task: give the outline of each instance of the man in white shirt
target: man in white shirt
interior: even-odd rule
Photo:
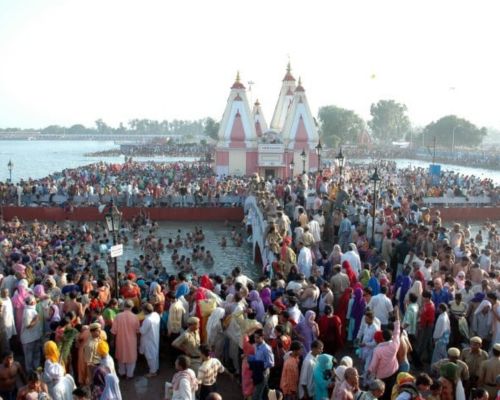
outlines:
[[[312,342],[311,346],[311,350],[306,356],[303,361],[300,373],[299,382],[299,399],[308,398],[314,398],[314,392],[313,373],[315,368],[317,356],[323,352],[323,343],[318,340]]]
[[[34,371],[41,366],[41,354],[42,346],[41,342],[42,332],[42,328],[41,319],[36,310],[36,298],[30,295],[26,300],[26,305],[23,313],[21,334],[20,339],[22,344],[25,360],[25,368],[27,373]]]
[[[305,246],[303,241],[299,241],[298,246],[298,254],[297,265],[301,274],[302,272],[307,279],[311,276],[312,262],[312,255],[310,249]]]
[[[140,332],[141,336],[140,341],[140,353],[144,354],[149,368],[149,373],[145,376],[150,377],[156,376],[159,368],[160,331],[160,317],[158,313],[154,311],[152,304],[146,303],[144,307],[144,311],[146,315],[140,328]]]
[[[375,332],[380,330],[381,328],[380,320],[374,315],[373,311],[367,310],[364,317],[359,329],[357,337],[361,351],[361,359],[364,360],[363,378],[365,382],[368,377],[368,369],[372,359],[373,351],[377,344],[375,340]]]
[[[373,311],[374,316],[379,319],[382,326],[386,326],[388,324],[390,315],[393,311],[393,306],[391,301],[386,295],[387,291],[387,287],[381,286],[381,292],[377,295],[372,297],[368,304],[368,308]]]

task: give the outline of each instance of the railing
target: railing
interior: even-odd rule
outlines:
[[[88,205],[96,205],[109,203],[112,199],[116,205],[132,207],[136,206],[149,207],[161,206],[168,207],[198,207],[219,206],[225,207],[236,206],[241,206],[245,200],[245,196],[230,195],[220,196],[219,198],[213,197],[209,199],[208,196],[182,195],[163,196],[159,198],[154,198],[153,196],[133,195],[121,194],[117,196],[106,195],[70,196],[57,194],[51,195],[21,195],[19,204],[23,206],[34,206],[63,205],[69,202],[75,206]],[[7,198],[0,198],[0,204],[18,204],[18,200],[17,196],[11,196]]]
[[[478,207],[482,206],[493,205],[493,202],[491,198],[486,196],[476,196],[474,197],[424,197],[423,200],[424,203],[429,206],[438,206],[473,207]]]

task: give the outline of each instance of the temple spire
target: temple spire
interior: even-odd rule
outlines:
[[[235,81],[232,86],[231,89],[245,89],[245,87],[241,82],[240,76],[240,72],[238,70],[236,76]]]

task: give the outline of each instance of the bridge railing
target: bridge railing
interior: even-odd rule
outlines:
[[[428,206],[443,206],[447,207],[451,206],[456,207],[479,207],[484,206],[493,205],[493,202],[491,198],[487,196],[473,196],[469,197],[424,197],[423,202]]]

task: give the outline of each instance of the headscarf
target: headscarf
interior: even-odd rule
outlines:
[[[16,293],[13,295],[12,300],[12,304],[14,308],[24,308],[26,299],[30,294],[28,290],[26,285],[21,280],[19,284],[18,284]]]
[[[349,262],[350,261],[345,260],[342,262],[342,266],[345,270],[350,282],[350,286],[353,287],[354,287],[357,282],[357,280],[356,275],[351,266]]]
[[[359,279],[361,284],[364,286],[362,287],[367,287],[368,283],[370,279],[370,271],[366,269],[363,269],[361,272]]]
[[[406,385],[411,384],[415,382],[415,378],[410,374],[406,372],[400,372],[397,376],[396,380],[396,384],[393,386],[391,394],[391,398],[397,398],[399,390],[402,385]]]
[[[178,298],[179,298],[186,295],[190,292],[189,285],[185,282],[184,282],[177,286],[175,297]]]
[[[329,257],[333,264],[337,264],[340,263],[341,258],[343,254],[341,250],[341,249],[340,245],[336,244],[337,245],[334,245],[331,253]]]
[[[353,337],[356,337],[363,317],[365,312],[366,305],[366,301],[363,297],[363,292],[361,288],[356,288],[354,292],[354,299],[351,310],[351,316],[354,320],[354,324]]]
[[[347,287],[339,300],[339,302],[338,307],[335,309],[334,314],[338,316],[341,320],[342,324],[343,338],[345,335],[346,323],[346,319],[349,303],[350,300],[353,292],[353,288]]]
[[[315,391],[315,399],[320,400],[328,397],[328,385],[330,380],[325,378],[325,372],[330,371],[333,367],[333,356],[326,354],[322,354],[317,357],[315,368],[314,366],[313,376]]]
[[[482,300],[479,305],[474,312],[474,315],[476,315],[482,312],[483,309],[487,307],[491,307],[491,303],[487,300]]]
[[[97,353],[101,358],[104,357],[109,354],[109,346],[107,342],[103,340],[100,340],[97,345],[96,351]]]
[[[297,323],[296,329],[298,332],[305,351],[308,352],[310,351],[312,342],[318,338],[319,334],[319,329],[317,323],[315,322],[316,314],[313,310],[308,310],[305,315],[301,322]]]
[[[60,353],[56,343],[53,341],[47,341],[44,346],[44,355],[47,360],[49,360],[54,363],[59,363],[60,359]]]
[[[272,298],[271,293],[272,293],[270,288],[269,287],[265,287],[261,290],[260,295],[261,299],[265,307],[267,307],[272,304]]]
[[[340,364],[341,366],[345,366],[345,367],[349,368],[353,367],[353,359],[349,356],[345,356],[341,359]]]
[[[257,320],[262,322],[265,316],[265,310],[264,305],[257,290],[253,290],[249,292],[250,307],[255,311]]]
[[[200,286],[204,288],[212,291],[214,288],[213,282],[211,280],[208,275],[204,274],[206,275],[202,275],[200,279]]]
[[[209,344],[213,344],[215,340],[217,333],[222,329],[221,320],[225,317],[225,312],[224,308],[218,307],[213,310],[208,319],[206,327],[207,335],[207,339]]]
[[[373,296],[375,296],[379,294],[380,292],[380,284],[376,276],[371,276],[368,282],[368,286],[371,290],[372,297]]]
[[[404,300],[406,296],[407,292],[408,292],[412,285],[412,280],[409,275],[409,271],[406,269],[403,273],[403,275],[398,276],[396,282],[396,292],[399,288],[399,305],[401,310],[404,310]]]
[[[149,289],[149,298],[153,297],[156,293],[158,289],[157,290],[158,286],[161,290],[161,287],[158,282],[154,281],[153,281],[150,286]]]
[[[455,282],[455,284],[459,290],[463,289],[465,285],[465,274],[463,271],[459,271],[454,280]]]
[[[341,393],[340,388],[342,384],[345,380],[345,372],[348,367],[344,365],[341,365],[334,369],[335,379],[335,384],[331,399],[336,399],[341,397]]]
[[[121,392],[120,390],[118,377],[114,374],[109,373],[105,377],[105,387],[103,392],[99,400],[122,400]]]

